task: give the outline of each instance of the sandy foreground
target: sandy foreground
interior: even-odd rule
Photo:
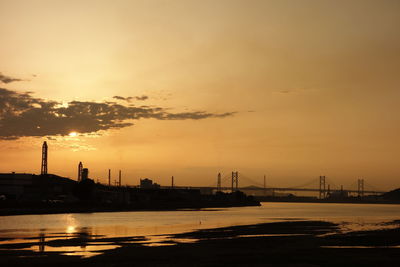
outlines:
[[[149,243],[147,238],[138,236],[132,237],[112,238],[79,234],[72,238],[64,239],[62,234],[57,238],[48,240],[26,239],[20,242],[4,243],[0,245],[0,266],[152,266],[400,266],[400,221],[393,221],[384,225],[385,229],[364,231],[343,232],[339,225],[333,223],[321,221],[286,221],[279,222],[201,230],[187,233],[164,236],[160,236],[160,242],[155,245]],[[89,252],[91,247],[97,247],[96,253],[79,255],[74,254],[68,255],[67,246],[87,247]],[[42,248],[42,252],[34,252],[28,248]]]

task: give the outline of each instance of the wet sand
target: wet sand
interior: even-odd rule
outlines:
[[[378,230],[345,232],[341,231],[340,225],[329,222],[319,221],[286,221],[281,222],[219,228],[203,230],[180,234],[161,236],[162,241],[155,246],[148,246],[148,240],[144,237],[109,238],[100,236],[93,236],[77,235],[69,239],[62,239],[62,233],[59,239],[38,242],[37,238],[32,240],[26,239],[22,242],[0,245],[0,266],[135,266],[400,266],[400,221],[395,221],[385,224],[391,228]],[[105,249],[104,253],[86,258],[78,256],[67,256],[53,251],[34,252],[27,250],[16,250],[33,246],[64,247],[68,245],[84,246],[89,244],[96,246],[109,245],[118,247],[113,249]]]

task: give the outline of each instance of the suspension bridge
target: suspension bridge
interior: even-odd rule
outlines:
[[[191,187],[183,186],[175,186],[172,179],[172,187],[177,188],[186,188],[199,189],[205,192],[230,191],[232,192],[237,191],[246,191],[259,192],[260,195],[266,194],[273,195],[277,192],[309,192],[318,193],[321,200],[332,194],[345,192],[350,195],[356,195],[361,197],[367,195],[379,195],[386,192],[378,189],[375,187],[369,184],[363,179],[357,179],[353,184],[349,185],[345,188],[343,185],[338,186],[330,179],[328,180],[326,176],[319,176],[303,184],[289,187],[267,186],[265,174],[262,182],[258,182],[256,179],[250,178],[244,174],[236,171],[222,177],[220,173],[217,176],[216,183],[210,186]],[[239,186],[239,181],[243,184],[248,184],[248,186]]]

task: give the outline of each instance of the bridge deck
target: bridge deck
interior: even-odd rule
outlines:
[[[266,190],[267,191],[273,191],[300,192],[320,192],[320,189],[310,188],[301,188],[269,187],[263,188],[257,187],[239,187],[238,190],[245,190],[262,191]],[[183,189],[191,188],[192,189],[213,190],[217,189],[214,187],[196,187],[174,186],[174,188]],[[366,194],[382,194],[387,192],[385,191],[374,191],[364,190],[363,193]],[[357,190],[342,190],[349,193],[359,193],[359,191]],[[225,191],[230,190],[231,190],[231,187],[221,187],[221,190]],[[331,192],[336,192],[341,191],[340,189],[330,189]],[[327,188],[324,192],[328,192]],[[169,188],[171,187],[167,187],[165,188]]]

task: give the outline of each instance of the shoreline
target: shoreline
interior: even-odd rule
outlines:
[[[286,199],[282,198],[283,199],[277,198],[272,199],[268,198],[268,199],[263,198],[255,197],[255,199],[261,202],[280,203],[316,203],[331,204],[329,203],[338,204],[368,204],[385,205],[389,204],[390,205],[400,205],[400,201],[347,201],[327,200],[313,200],[305,199],[307,200],[298,199],[300,200],[295,199],[295,200]]]
[[[186,205],[172,205],[161,207],[150,207],[146,206],[142,207],[111,206],[106,207],[78,206],[71,206],[49,205],[43,207],[20,209],[22,208],[0,208],[0,217],[10,216],[27,215],[49,215],[53,214],[76,213],[88,213],[111,212],[132,212],[155,211],[168,211],[191,210],[202,210],[212,208],[221,208],[240,207],[244,207],[259,206],[262,204],[258,203],[233,203],[229,205],[225,204],[205,205],[200,206]]]
[[[51,240],[42,243],[27,239],[25,244],[16,244],[0,245],[0,264],[5,264],[19,266],[30,266],[34,265],[48,266],[56,264],[60,266],[76,265],[81,266],[144,266],[278,266],[400,266],[400,220],[389,222],[395,227],[388,229],[341,232],[338,224],[325,221],[299,220],[256,224],[206,229],[183,233],[162,236],[167,238],[162,242],[163,246],[146,246],[144,242],[146,237],[134,236],[118,238],[99,236],[78,235],[73,239]],[[62,252],[64,246],[85,246],[90,243],[94,243],[100,246],[104,244],[115,244],[116,248],[103,250],[101,254],[86,258],[82,258],[78,256],[67,256],[53,251],[33,252],[26,250],[16,250],[11,248],[22,248],[32,246],[46,246],[59,247]]]

